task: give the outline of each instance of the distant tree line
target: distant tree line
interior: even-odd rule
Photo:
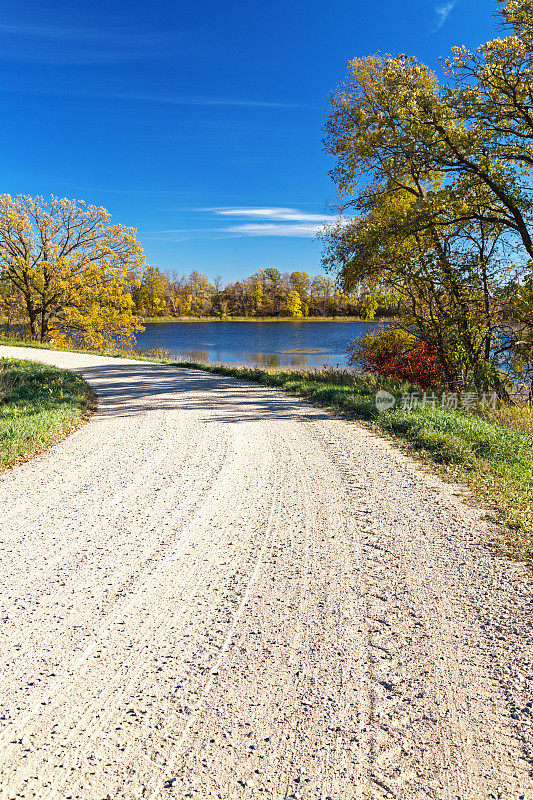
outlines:
[[[220,318],[243,317],[290,317],[294,318],[344,316],[373,316],[377,314],[390,314],[395,311],[389,297],[375,292],[347,291],[339,287],[330,277],[322,275],[311,277],[304,271],[296,271],[282,274],[278,269],[271,267],[259,270],[249,277],[223,286],[220,276],[211,281],[205,276],[196,271],[187,276],[174,275],[168,276],[159,267],[149,266],[144,271],[142,280],[133,285],[131,291],[136,313],[141,317],[216,317]]]

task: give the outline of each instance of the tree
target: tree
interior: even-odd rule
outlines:
[[[191,300],[186,278],[178,275],[174,272],[168,281],[167,292],[167,303],[173,315],[180,316],[187,316],[190,314]]]
[[[347,288],[369,288],[401,299],[403,327],[421,337],[442,363],[448,385],[454,388],[472,383],[479,387],[496,386],[503,390],[502,360],[518,340],[509,324],[502,288],[512,280],[524,288],[531,254],[531,188],[527,178],[533,162],[533,85],[531,68],[531,18],[523,13],[532,0],[509,0],[502,12],[507,23],[513,26],[513,36],[486,44],[473,55],[457,49],[448,65],[455,83],[442,87],[433,73],[413,58],[376,56],[352,61],[349,77],[333,96],[326,128],[326,147],[337,159],[332,175],[341,195],[347,198],[342,210],[353,209],[358,215],[329,229],[324,260],[329,267],[338,269]],[[522,247],[522,256],[511,262],[511,252]]]
[[[442,370],[437,358],[425,342],[401,330],[389,328],[388,329],[370,332],[361,339],[354,340],[348,344],[348,363],[359,367],[368,372],[396,378],[417,384],[425,389],[438,388],[442,378]]]
[[[136,295],[136,304],[139,311],[143,312],[152,317],[164,315],[169,293],[169,284],[168,279],[158,267],[151,266],[147,266],[144,271],[140,287]]]
[[[506,128],[504,122],[506,97],[496,95],[492,107],[485,97],[481,77],[489,67],[479,55],[467,54],[462,50],[456,52],[448,67],[454,79],[453,86],[440,85],[435,74],[414,58],[373,56],[352,61],[349,78],[333,96],[327,127],[326,147],[338,158],[332,176],[342,193],[352,197],[362,178],[367,180],[367,190],[372,194],[377,183],[388,193],[403,189],[412,190],[412,183],[440,181],[441,196],[447,194],[450,205],[438,203],[439,224],[446,225],[473,219],[500,225],[524,247],[529,257],[533,257],[531,189],[525,178],[533,165],[533,130]],[[421,230],[427,223],[427,216],[433,213],[433,195],[426,195],[417,205]],[[525,101],[515,113],[524,115],[523,128],[528,127],[531,110]],[[476,83],[460,82],[469,69],[472,81],[477,68],[481,80]],[[509,65],[500,63],[491,67],[493,71],[506,70]],[[494,59],[497,47],[484,46]],[[519,75],[527,82],[531,92],[532,76]],[[471,209],[470,197],[476,198],[475,207]],[[364,202],[364,190],[359,193],[359,200]]]
[[[250,312],[253,315],[261,315],[264,310],[265,303],[268,299],[265,294],[265,280],[263,271],[259,271],[249,278],[244,280],[247,290],[249,296]]]
[[[213,311],[218,315],[223,316],[226,312],[222,299],[222,276],[216,275],[213,281],[214,292],[213,301]]]
[[[412,209],[416,202],[416,195],[398,192],[385,198],[377,191],[372,208],[368,192],[366,198],[367,213],[329,231],[324,259],[339,268],[345,287],[363,286],[372,290],[370,294],[401,298],[400,320],[403,328],[421,338],[437,356],[449,389],[459,389],[472,383],[480,389],[495,386],[503,390],[499,373],[499,358],[501,348],[510,346],[513,334],[499,290],[511,273],[502,261],[499,230],[484,223],[466,223],[443,227],[433,224],[424,231],[418,230],[418,213]],[[419,192],[430,191],[430,187],[420,184]]]
[[[287,310],[290,316],[295,317],[303,317],[302,308],[302,304],[301,299],[299,294],[296,290],[292,290],[294,291],[289,292],[286,298],[286,304]]]
[[[280,313],[282,302],[282,277],[280,272],[277,268],[269,267],[261,271],[262,272],[264,283],[264,291],[265,299],[270,303],[271,309],[271,313],[276,314]]]
[[[226,301],[231,312],[235,315],[246,316],[249,308],[249,295],[246,281],[238,281],[234,283],[228,284],[224,290],[223,297],[224,301]]]
[[[191,304],[191,311],[193,316],[200,316],[208,314],[210,312],[215,291],[215,287],[209,281],[205,276],[193,270],[188,279],[188,287],[192,299]]]
[[[48,202],[39,197],[1,195],[0,200],[0,280],[13,296],[22,302],[31,335],[41,341],[53,339],[73,341],[93,346],[127,342],[140,327],[134,318],[132,297],[128,290],[132,280],[139,279],[144,257],[133,230],[110,222],[110,214],[103,208],[85,204],[81,201],[52,197]]]
[[[313,303],[315,312],[326,317],[331,310],[330,307],[331,298],[334,287],[334,283],[330,277],[319,275],[313,279],[311,286],[311,296]]]

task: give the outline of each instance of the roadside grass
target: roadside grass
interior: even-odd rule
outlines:
[[[94,394],[86,382],[74,373],[31,362],[12,359],[0,359],[0,470],[25,460],[60,440],[80,425],[94,406]]]
[[[498,408],[488,411],[484,416],[491,421],[517,428],[533,434],[533,407],[530,403],[513,405],[509,404],[502,405]]]
[[[533,557],[533,408],[529,405],[504,405],[481,412],[466,412],[428,405],[411,409],[396,408],[386,411],[378,411],[375,402],[376,391],[385,390],[399,399],[404,392],[417,392],[419,388],[406,382],[380,376],[326,368],[305,371],[288,369],[244,367],[173,360],[163,349],[135,353],[112,351],[99,354],[167,364],[242,379],[265,386],[279,389],[305,398],[316,404],[367,422],[376,430],[390,437],[437,470],[444,478],[464,484],[489,511],[491,518],[503,525],[496,544],[514,557],[526,559]],[[33,347],[36,343],[0,338],[0,344]],[[39,346],[50,350],[49,344]]]

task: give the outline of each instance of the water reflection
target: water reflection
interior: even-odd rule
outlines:
[[[202,362],[209,362],[209,352],[206,350],[186,350],[181,355],[183,360],[186,360]]]
[[[307,353],[289,353],[285,354],[256,352],[189,350],[179,352],[167,353],[167,357],[171,356],[180,360],[204,363],[213,363],[222,362],[240,364],[244,363],[250,365],[273,368],[286,366],[299,367],[317,366],[316,354],[312,352],[312,358]],[[142,352],[155,354],[157,351],[146,351],[142,348]],[[324,360],[320,362],[321,365],[330,359],[327,355]]]

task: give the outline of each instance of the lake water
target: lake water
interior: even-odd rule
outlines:
[[[348,343],[379,327],[378,323],[330,321],[316,322],[296,320],[288,322],[192,322],[147,323],[144,332],[138,332],[136,349],[155,349],[160,348],[170,351],[173,357],[185,360],[240,363],[254,365],[305,367],[346,365],[346,348]]]

